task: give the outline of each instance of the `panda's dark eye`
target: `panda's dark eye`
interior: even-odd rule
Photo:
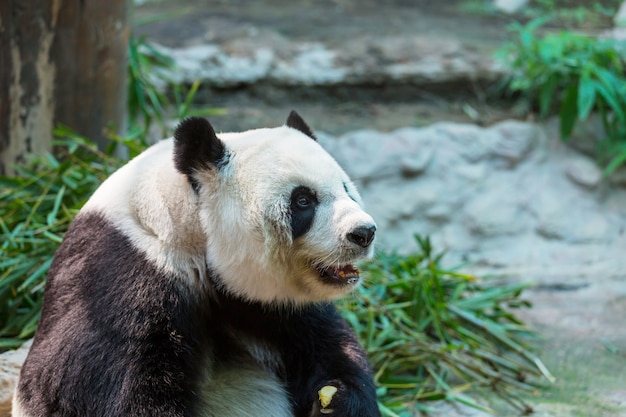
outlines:
[[[313,205],[313,201],[309,196],[302,195],[297,198],[296,203],[298,207],[304,209],[308,208]]]
[[[294,189],[292,193],[291,200],[292,209],[303,210],[314,208],[317,204],[317,200],[313,192],[309,188],[300,186]]]

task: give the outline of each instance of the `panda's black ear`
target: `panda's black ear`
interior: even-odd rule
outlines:
[[[318,140],[314,134],[311,129],[298,113],[296,111],[292,110],[289,115],[287,119],[286,125],[303,133],[313,139]]]
[[[216,135],[214,130],[209,121],[204,118],[198,117],[190,117],[184,119],[177,127],[174,134],[174,161],[176,169],[180,172],[188,176],[193,185],[194,184],[193,173],[204,169],[219,168],[227,162],[227,155],[225,145]]]

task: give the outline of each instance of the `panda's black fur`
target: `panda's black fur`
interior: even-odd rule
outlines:
[[[13,409],[14,417],[119,417],[282,416],[310,417],[326,415],[370,417],[379,416],[373,379],[365,353],[351,330],[328,300],[295,304],[258,301],[229,290],[222,277],[209,263],[204,270],[190,267],[189,283],[170,273],[136,245],[134,238],[98,210],[87,209],[77,215],[56,254],[48,275],[41,319],[30,351],[21,371]],[[195,118],[182,122],[175,135],[173,162],[176,170],[188,178],[188,184],[196,195],[202,192],[204,178],[198,172],[225,170],[230,161],[230,152],[206,120]],[[314,190],[295,187],[289,197],[290,225],[294,243],[311,229],[318,203]],[[339,388],[327,409],[321,409],[317,391],[328,384]],[[288,117],[287,125],[314,139],[313,132],[295,112]],[[206,382],[225,374],[223,380],[209,387]],[[368,246],[373,236],[373,225],[371,229],[363,246]]]
[[[168,280],[139,253],[125,236],[97,214],[76,217],[59,249],[49,272],[42,315],[36,335],[20,376],[19,395],[26,416],[194,416],[194,385],[201,375],[195,359],[209,343],[208,334],[197,330],[209,326],[210,313],[203,308],[200,300],[193,300]],[[82,258],[85,253],[90,254],[88,263]]]
[[[187,176],[193,188],[198,191],[200,184],[193,175],[196,171],[203,169],[210,169],[214,167],[218,169],[228,161],[227,153],[223,143],[217,137],[211,124],[205,118],[189,118],[186,123],[181,123],[175,132],[174,137],[177,143],[174,154],[174,163],[177,170]]]

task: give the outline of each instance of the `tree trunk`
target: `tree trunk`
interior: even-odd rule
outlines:
[[[125,127],[126,109],[126,63],[129,32],[128,17],[128,5],[126,0],[0,0],[0,174],[13,174],[12,165],[25,161],[29,153],[41,154],[51,150],[53,127],[59,123],[67,125],[79,133],[96,141],[102,146],[107,142],[102,131],[110,122],[120,131]]]

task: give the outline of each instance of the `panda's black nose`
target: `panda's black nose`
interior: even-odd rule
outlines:
[[[376,229],[375,225],[364,226],[358,227],[353,230],[349,233],[347,235],[348,240],[364,248],[368,247],[371,243],[374,237]]]

